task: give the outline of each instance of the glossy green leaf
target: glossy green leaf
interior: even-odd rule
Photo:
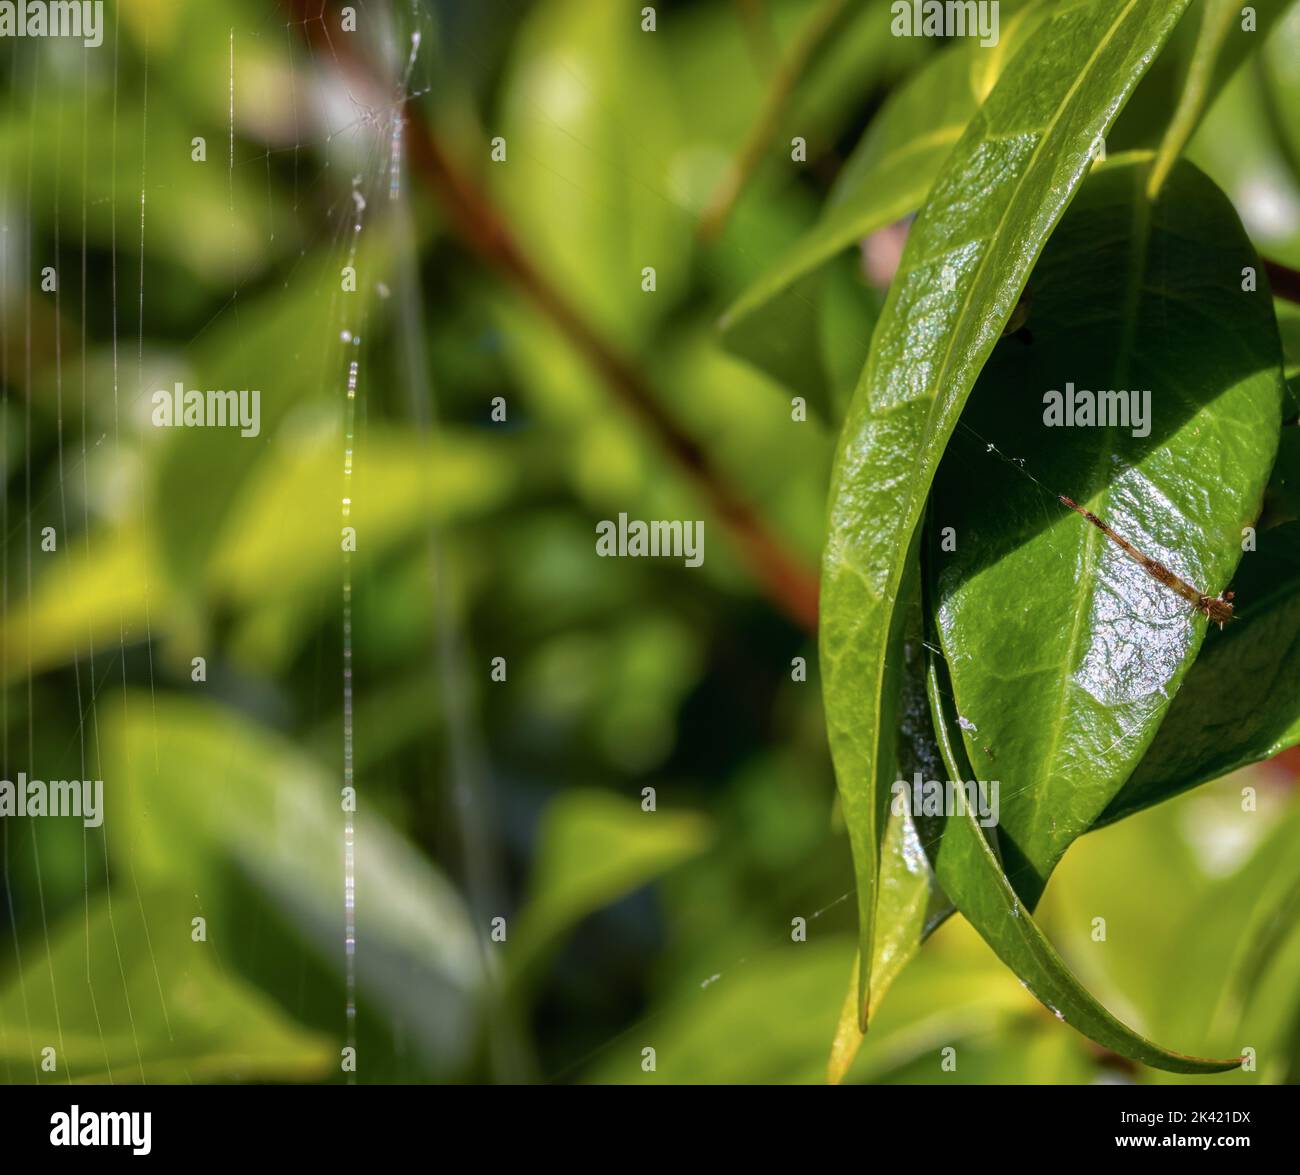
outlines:
[[[930,934],[953,913],[955,908],[937,882],[925,846],[942,834],[942,822],[912,811],[908,805],[890,802],[882,839],[868,1020],[874,1017],[890,988]],[[924,619],[919,592],[913,587],[902,652],[904,668],[903,691],[896,741],[896,779],[911,782],[918,773],[922,779],[943,778],[943,762],[936,742],[927,689]],[[858,1011],[860,957],[856,956],[832,1047],[828,1075],[832,1084],[842,1081],[864,1040],[864,1031]]]
[[[1016,50],[1023,44],[1041,16],[1041,8],[1032,4],[1003,20],[997,46],[985,47],[969,39],[937,55],[894,93],[846,163],[831,192],[821,219],[736,300],[719,323],[728,345],[746,354],[750,332],[762,333],[761,326],[746,327],[772,300],[852,243],[915,211],[922,203],[942,165]],[[782,306],[792,305],[791,298],[782,298]]]
[[[1096,822],[1105,824],[1246,765],[1271,757],[1300,741],[1300,522],[1291,522],[1258,534],[1256,551],[1245,555],[1233,582],[1238,602],[1237,619],[1224,630],[1212,629],[1145,757]]]
[[[1037,999],[1057,1017],[1105,1048],[1163,1071],[1179,1073],[1222,1073],[1239,1066],[1240,1057],[1211,1060],[1170,1051],[1147,1039],[1112,1015],[1079,981],[1037,925],[1030,910],[1010,882],[994,845],[1002,842],[1000,829],[988,839],[973,806],[963,805],[944,820],[943,835],[927,843],[935,873],[944,891],[966,918]],[[949,780],[975,779],[973,768],[965,757],[958,732],[960,721],[948,692],[952,684],[936,653],[931,656],[929,684],[932,711]]]
[[[1209,596],[1225,588],[1242,553],[1243,527],[1255,524],[1276,449],[1282,394],[1279,342],[1270,300],[1241,289],[1240,272],[1257,259],[1233,210],[1209,180],[1187,163],[1173,170],[1154,206],[1144,199],[1151,168],[1141,159],[1117,159],[1094,173],[1048,245],[1032,277],[1031,343],[1008,337],[985,368],[934,485],[934,525],[954,532],[956,551],[935,553],[936,617],[969,758],[978,778],[1002,781],[999,841],[1009,874],[1023,900],[1033,907],[1052,868],[1070,843],[1092,826],[1144,755],[1198,650],[1208,623],[1187,601],[1151,576],[1099,530],[1055,498],[1062,493],[1084,505],[1137,547]],[[1079,389],[1138,389],[1149,407],[1106,427],[1058,427],[1045,422],[1048,390],[1068,390],[1067,382]]]
[[[881,750],[895,688],[888,656],[898,594],[934,470],[971,387],[1003,328],[1041,248],[1088,169],[1094,148],[1181,14],[1186,0],[1139,4],[1131,0],[1104,0],[1095,4],[1063,3],[1012,61],[946,163],[911,234],[843,431],[831,495],[831,514],[823,574],[821,642],[829,735],[858,878],[859,924],[864,953],[871,950],[876,897],[880,798],[893,765]],[[864,968],[860,1005],[866,1010],[870,978]]]

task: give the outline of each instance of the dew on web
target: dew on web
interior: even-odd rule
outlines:
[[[389,198],[394,201],[400,199],[401,189],[402,151],[405,120],[403,107],[421,43],[421,32],[417,30],[411,34],[409,57],[399,90],[399,95],[392,121],[389,151]]]
[[[353,600],[352,552],[355,548],[352,509],[357,394],[362,336],[350,327],[340,331],[340,340],[353,351],[348,363],[345,390],[341,512],[342,528],[342,667],[343,745],[343,784],[347,797],[355,796],[354,756]],[[354,813],[357,806],[354,800],[344,804],[344,928],[346,1041],[354,1056],[357,1043],[356,902],[356,844]],[[361,176],[353,179],[352,198],[355,214],[348,255],[348,266],[354,266],[367,203],[360,190]],[[354,1067],[348,1073],[348,1084],[356,1084]]]

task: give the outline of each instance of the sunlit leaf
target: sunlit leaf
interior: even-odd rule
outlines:
[[[138,526],[131,525],[97,531],[88,542],[80,542],[41,568],[29,599],[11,602],[0,625],[0,664],[7,680],[43,671],[106,647],[145,640],[150,595],[156,604],[166,598],[167,586],[157,561]]]
[[[1183,0],[1149,4],[1107,0],[1093,5],[1059,7],[1013,60],[949,158],[910,236],[842,436],[832,490],[830,528],[824,563],[821,636],[828,728],[858,876],[860,933],[865,953],[871,950],[877,888],[880,796],[889,785],[890,763],[881,753],[894,685],[888,654],[900,586],[934,469],[975,379],[1003,329],[1038,253],[1088,169],[1095,146],[1186,6]],[[870,978],[864,970],[860,1003],[866,1008]]]
[[[668,164],[677,142],[675,95],[652,37],[641,32],[635,11],[616,4],[591,4],[578,0],[555,0],[537,6],[516,39],[512,66],[505,83],[500,134],[505,140],[506,162],[486,165],[514,228],[551,281],[613,340],[628,346],[644,342],[651,327],[684,294],[690,238],[688,217],[671,196]],[[643,269],[655,268],[655,292],[643,291]]]
[[[1102,1046],[1152,1067],[1174,1073],[1218,1073],[1238,1067],[1241,1058],[1208,1059],[1173,1052],[1151,1041],[1110,1013],[1080,982],[1037,925],[1030,908],[1024,904],[1008,878],[1003,864],[974,807],[964,804],[945,819],[943,835],[927,845],[939,883],[963,915],[1038,1000],[1057,1017]],[[962,780],[973,777],[959,745],[957,716],[945,694],[949,683],[936,655],[930,663],[930,695],[949,779]]]
[[[343,968],[344,853],[341,790],[330,785],[323,771],[280,737],[217,705],[136,695],[103,717],[106,777],[113,781],[104,813],[112,852],[129,858],[141,884],[221,893],[225,869],[234,868],[283,913],[333,967]],[[472,1045],[482,963],[466,911],[449,883],[381,818],[362,808],[355,821],[356,866],[357,982],[361,994],[402,1017],[412,1043],[433,1069],[454,1066]]]
[[[955,552],[936,551],[936,616],[967,753],[978,778],[1003,781],[999,841],[1011,881],[1031,908],[1058,858],[1102,813],[1150,745],[1204,637],[1207,622],[1189,602],[1159,582],[1101,531],[1056,499],[1062,493],[1094,513],[1140,550],[1210,597],[1225,589],[1242,554],[1243,527],[1255,524],[1275,452],[1283,392],[1276,327],[1270,301],[1240,288],[1239,273],[1256,259],[1232,209],[1206,178],[1184,163],[1171,174],[1156,205],[1146,205],[1147,164],[1117,159],[1094,174],[1051,240],[1031,279],[1030,344],[1009,337],[996,351],[978,384],[935,483],[933,520],[955,534]],[[1048,421],[1050,390],[1066,393],[1075,390],[1122,389],[1124,417],[1104,427],[1058,427]]]
[[[1097,820],[1098,825],[1123,818],[1129,813],[1251,763],[1267,759],[1300,741],[1300,523],[1293,522],[1259,533],[1257,550],[1245,555],[1233,582],[1239,602],[1238,619],[1222,631],[1212,628],[1146,755]]]

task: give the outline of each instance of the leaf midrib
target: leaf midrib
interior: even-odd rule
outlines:
[[[1096,553],[1102,540],[1101,532],[1090,524],[1085,530],[1080,590],[1076,594],[1072,624],[1064,661],[1066,671],[1062,675],[1051,724],[1051,739],[1039,761],[1030,795],[1028,829],[1031,833],[1036,828],[1049,770],[1059,749],[1067,703],[1083,629],[1083,618],[1095,597],[1095,576],[1098,569]],[[1113,384],[1127,387],[1128,371],[1136,335],[1136,312],[1145,286],[1149,257],[1152,205],[1140,187],[1136,194],[1130,268],[1125,290],[1121,338],[1114,365]],[[1103,437],[1104,443],[1094,464],[1103,470],[1113,452],[1115,434],[1108,432]]]
[[[1017,201],[1055,127],[1088,74],[1088,70],[1113,39],[1117,30],[1126,20],[1137,4],[1137,0],[1130,0],[1100,41],[1053,114],[1051,121],[1043,128],[1041,137],[1004,210],[990,239],[990,244],[981,257],[963,300],[957,321],[961,323],[966,318],[975,289],[979,284],[989,259],[995,251],[994,244],[999,240]],[[950,333],[944,349],[944,356],[934,383],[937,389],[941,385],[951,366],[957,331]],[[905,569],[907,546],[901,545],[891,572],[890,588],[895,591]],[[879,725],[879,699],[882,694],[885,665],[883,655],[879,660],[877,669],[875,718],[878,737]],[[905,517],[912,518],[919,496],[918,483],[914,478],[908,493]],[[925,431],[928,436],[933,426],[935,409],[939,402],[938,391],[932,394],[926,416]],[[885,599],[893,593],[887,589]]]

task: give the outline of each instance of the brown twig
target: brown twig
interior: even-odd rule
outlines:
[[[705,452],[664,409],[654,389],[635,364],[608,343],[533,264],[487,196],[449,156],[417,104],[405,106],[405,137],[411,169],[440,201],[460,242],[519,290],[585,358],[622,405],[647,428],[711,506],[770,598],[791,618],[811,632],[817,625],[818,582],[815,573],[785,549],[751,506],[715,468]],[[329,53],[357,84],[382,93],[386,88],[369,64],[351,46],[351,37],[331,37],[323,16],[324,0],[285,0],[297,16],[303,34],[314,47]]]
[[[1264,266],[1268,275],[1273,296],[1294,303],[1300,303],[1300,271],[1271,260],[1264,259]]]
[[[741,23],[748,41],[750,54],[761,75],[765,76],[769,73],[777,54],[770,16],[764,0],[735,0]]]
[[[698,222],[697,233],[702,241],[714,240],[720,235],[743,188],[757,168],[775,133],[795,87],[818,51],[837,25],[846,8],[844,0],[823,0],[822,6],[811,16],[789,54],[781,63],[772,81],[759,115],[738,157],[718,184]]]

